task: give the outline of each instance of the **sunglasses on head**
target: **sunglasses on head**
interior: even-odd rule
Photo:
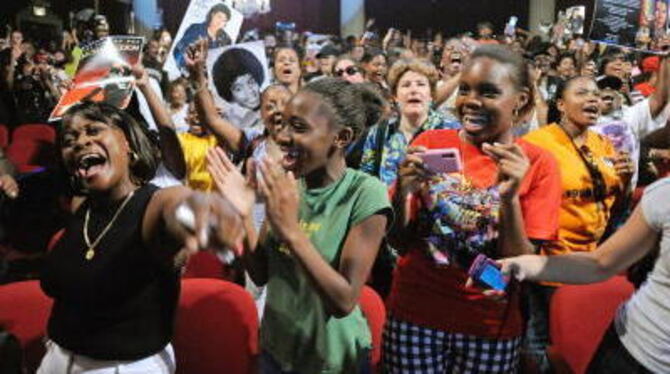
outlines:
[[[350,76],[355,74],[358,73],[358,69],[354,66],[350,66],[344,69],[337,69],[335,72],[335,76],[340,77],[344,75],[345,73]]]

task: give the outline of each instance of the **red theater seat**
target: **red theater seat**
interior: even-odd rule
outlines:
[[[55,145],[56,133],[55,129],[51,126],[43,124],[27,124],[17,127],[12,134],[12,140],[7,149],[7,156],[17,168],[20,173],[26,173],[35,171],[41,168],[54,165],[56,157]]]
[[[27,372],[34,372],[38,367],[45,352],[44,341],[46,327],[52,304],[52,300],[42,292],[38,281],[33,280],[11,283],[0,286],[0,326],[15,335],[20,342],[23,350],[24,365]]]
[[[622,276],[617,276],[607,281],[589,285],[568,285],[559,287],[553,296],[550,307],[550,333],[552,345],[548,350],[550,358],[558,361],[567,363],[571,372],[578,374],[584,373],[604,334],[612,320],[619,305],[630,297],[634,291],[633,285]]]
[[[230,282],[214,279],[193,279],[183,279],[176,325],[175,336],[173,342],[176,354],[178,374],[247,374],[256,372],[256,360],[258,353],[258,320],[256,308],[252,297],[242,288]]]
[[[26,139],[39,140],[50,143],[55,143],[56,137],[56,131],[54,127],[50,125],[44,124],[23,124],[14,129],[12,136],[13,141]]]
[[[175,335],[173,342],[177,359],[177,372],[181,374],[255,373],[255,364],[258,351],[258,323],[255,305],[249,294],[239,286],[222,280],[206,279],[188,279],[182,281],[182,292],[178,308]],[[28,372],[35,372],[45,352],[43,340],[52,303],[51,299],[42,292],[38,281],[23,281],[0,286],[0,325],[18,338],[24,351],[24,365]]]
[[[386,318],[386,311],[385,306],[380,296],[371,288],[367,286],[363,286],[359,300],[360,306],[368,322],[372,337],[372,342],[373,348],[371,354],[371,365],[375,372],[379,372],[379,365],[381,358],[381,349],[383,328]]]

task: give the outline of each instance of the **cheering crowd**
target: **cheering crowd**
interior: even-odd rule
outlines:
[[[38,278],[45,293],[54,299],[47,332],[47,351],[38,373],[173,373],[177,365],[171,343],[181,276],[192,258],[204,250],[215,253],[230,271],[221,276],[244,287],[253,295],[261,317],[259,370],[264,373],[478,373],[552,372],[548,309],[553,295],[562,284],[598,282],[625,272],[638,290],[619,310],[587,369],[591,373],[670,373],[670,242],[670,132],[670,61],[664,56],[670,37],[646,41],[648,52],[604,45],[573,35],[551,38],[519,29],[500,38],[491,22],[480,22],[475,34],[416,36],[396,29],[375,30],[373,21],[363,37],[326,37],[316,50],[308,45],[309,33],[261,33],[272,79],[265,87],[257,69],[226,63],[212,72],[213,86],[206,67],[209,50],[221,37],[196,39],[180,47],[181,78],[170,81],[162,68],[173,42],[169,32],[161,30],[146,42],[141,63],[131,67],[136,88],[127,110],[104,103],[85,102],[71,106],[61,120],[51,124],[58,132],[52,153],[31,173],[21,173],[0,148],[0,190],[2,194],[2,238],[0,284]],[[1,84],[0,122],[10,129],[46,121],[59,98],[71,87],[83,43],[109,36],[109,25],[98,16],[91,23],[64,33],[61,43],[36,44],[14,29],[0,52]],[[367,283],[386,301],[381,368],[370,367],[371,335],[357,299]],[[482,253],[507,277],[505,291],[492,288],[468,270]],[[259,120],[233,115],[215,100],[215,93],[242,107],[260,110]]]

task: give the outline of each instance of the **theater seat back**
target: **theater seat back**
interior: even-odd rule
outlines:
[[[363,313],[367,320],[371,332],[372,338],[371,366],[378,372],[380,360],[381,360],[381,348],[383,328],[386,318],[386,311],[385,306],[381,298],[373,289],[368,286],[363,286],[359,300],[360,306]]]
[[[7,149],[7,156],[17,168],[20,173],[27,173],[36,171],[42,168],[55,165],[56,157],[56,151],[55,147],[56,133],[55,129],[51,126],[43,124],[28,124],[17,127],[12,134],[12,140]]]
[[[256,361],[258,353],[258,317],[253,299],[244,289],[232,283],[223,280],[191,278],[182,280],[182,288],[177,317],[175,336],[173,341],[177,362],[177,374],[247,374],[256,372]]]
[[[46,334],[46,328],[53,300],[42,292],[38,281],[32,280],[12,283],[0,286],[0,326],[10,332],[18,338],[23,351],[23,363],[28,372],[35,372],[45,352],[44,342],[43,340]]]
[[[623,276],[617,276],[604,282],[588,285],[567,285],[559,287],[552,298],[550,309],[550,333],[552,345],[549,350],[552,354],[557,355],[556,359],[564,361],[574,373],[579,374],[584,373],[599,343],[612,320],[619,305],[630,297],[634,291],[631,283]]]

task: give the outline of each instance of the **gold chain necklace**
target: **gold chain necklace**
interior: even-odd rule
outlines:
[[[123,210],[125,206],[130,200],[134,194],[134,189],[124,200],[118,209],[117,209],[109,223],[105,227],[92,244],[91,242],[88,233],[90,215],[91,207],[89,206],[86,212],[85,217],[84,227],[83,234],[85,243],[88,248],[85,254],[85,259],[89,261],[94,257],[95,253],[95,247],[97,246],[104,236],[113,225],[120,214]]]

